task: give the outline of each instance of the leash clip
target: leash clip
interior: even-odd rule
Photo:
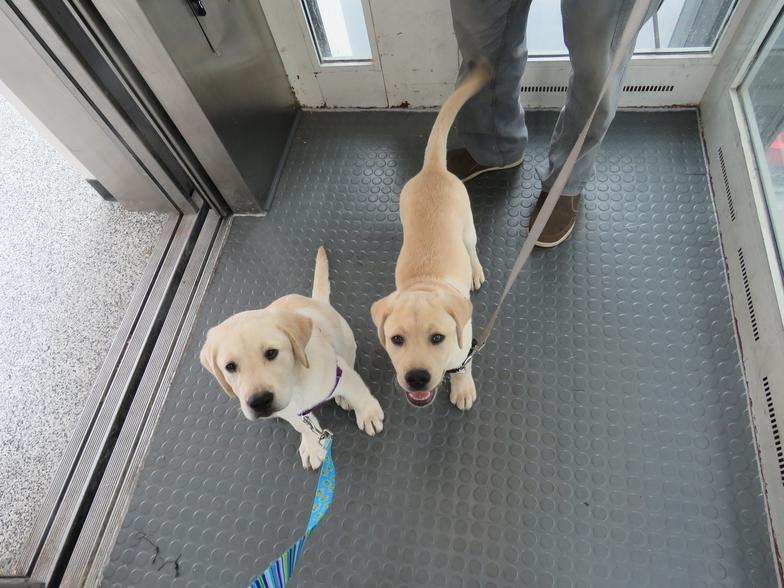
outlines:
[[[472,343],[466,358],[458,367],[446,371],[450,376],[454,374],[461,374],[465,373],[466,368],[473,358],[478,352],[482,350],[485,344],[480,342],[476,339],[472,339]]]
[[[315,425],[308,415],[302,415],[301,417],[304,423],[318,436],[318,440],[320,444],[324,447],[323,441],[328,438],[334,434],[328,429],[322,429]]]

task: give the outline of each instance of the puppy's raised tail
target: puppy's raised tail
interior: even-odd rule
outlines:
[[[459,111],[466,101],[472,97],[487,84],[491,77],[491,69],[485,60],[474,66],[463,81],[446,100],[440,110],[430,134],[426,148],[423,168],[434,167],[446,170],[447,137],[450,129]]]
[[[330,297],[329,267],[327,254],[325,249],[322,245],[317,252],[315,268],[312,295],[312,299],[328,302]]]

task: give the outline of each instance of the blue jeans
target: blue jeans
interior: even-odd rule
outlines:
[[[521,83],[527,59],[526,30],[531,0],[451,0],[454,29],[463,60],[458,79],[464,76],[469,64],[481,58],[488,59],[494,71],[494,78],[488,86],[465,104],[457,118],[456,127],[458,144],[466,148],[479,164],[495,166],[509,165],[522,159],[528,136],[521,99]],[[556,123],[550,143],[547,162],[536,168],[544,190],[549,191],[595,104],[605,79],[614,52],[633,4],[633,0],[561,0],[564,35],[572,67],[564,106]],[[592,124],[573,173],[563,192],[566,197],[580,194],[591,177],[601,143],[617,109],[626,68],[633,52],[630,48],[609,92],[605,96]],[[650,0],[648,18],[658,9],[661,0]]]

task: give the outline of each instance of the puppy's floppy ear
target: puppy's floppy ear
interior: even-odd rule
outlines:
[[[309,368],[309,362],[305,350],[312,334],[313,322],[310,318],[293,312],[281,312],[281,317],[279,327],[287,336],[289,339],[295,359],[305,368]]]
[[[463,330],[471,317],[473,307],[470,301],[457,293],[450,292],[443,294],[445,309],[455,321],[456,325],[456,335],[459,348],[463,350]]]
[[[391,311],[391,305],[396,293],[393,293],[377,301],[371,306],[371,316],[374,323],[377,328],[377,332],[380,344],[385,348],[386,338],[385,336],[384,325]]]
[[[213,328],[208,333],[207,338],[200,352],[200,363],[214,376],[229,397],[235,397],[233,389],[226,380],[221,369],[217,364],[217,346],[215,329]]]

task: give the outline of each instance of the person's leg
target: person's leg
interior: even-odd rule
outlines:
[[[562,13],[565,41],[569,51],[572,70],[570,76],[565,105],[557,121],[551,140],[547,162],[537,168],[542,184],[542,190],[546,192],[553,184],[597,100],[608,71],[611,60],[635,0],[562,0]],[[623,63],[615,75],[611,89],[604,97],[591,126],[575,168],[563,192],[563,196],[578,196],[591,178],[601,143],[615,115],[622,89],[626,68],[633,53],[632,47],[626,51]],[[648,17],[652,16],[660,4],[660,0],[650,0]]]
[[[491,83],[463,106],[456,121],[457,143],[468,151],[475,161],[483,166],[506,167],[520,162],[527,142],[527,133],[521,101],[521,82],[527,56],[525,41],[525,30],[531,0],[451,0],[454,29],[462,57],[462,63],[458,79],[462,79],[472,64],[485,58],[494,70]]]
[[[635,0],[562,0],[562,14],[565,40],[569,51],[572,68],[565,105],[561,112],[552,135],[547,162],[536,168],[542,183],[542,190],[528,225],[530,229],[552,185],[557,177],[597,101],[608,72],[615,51]],[[577,162],[560,198],[536,244],[541,247],[553,247],[565,241],[573,232],[580,207],[581,193],[592,175],[601,143],[615,115],[623,85],[625,71],[633,52],[633,46],[625,52],[624,60],[615,75],[611,88],[604,96],[591,125]],[[648,18],[655,12],[662,0],[649,0]]]

